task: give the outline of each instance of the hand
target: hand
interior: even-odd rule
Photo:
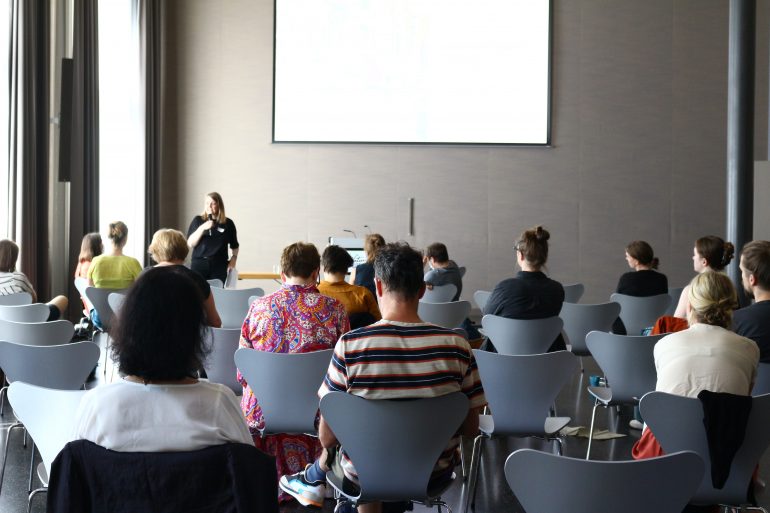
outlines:
[[[213,220],[207,220],[207,221],[203,223],[200,227],[203,231],[209,230],[213,228],[214,227],[214,223]]]
[[[235,268],[237,257],[234,256],[230,258],[230,259],[228,262],[227,269],[230,270],[234,268]]]
[[[425,284],[427,289],[429,290],[433,290],[434,286],[433,284],[429,283],[426,282]]]

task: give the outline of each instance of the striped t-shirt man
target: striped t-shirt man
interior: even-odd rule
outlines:
[[[384,319],[374,324],[349,332],[342,336],[336,345],[325,379],[319,390],[320,398],[332,391],[341,391],[368,399],[430,398],[461,391],[469,398],[471,409],[483,406],[486,402],[475,361],[468,343],[464,338],[451,330],[426,323],[404,323]],[[460,437],[456,436],[451,441],[434,467],[433,475],[437,476],[451,470],[456,464]],[[351,463],[343,453],[342,468],[348,478],[355,479],[356,473]]]

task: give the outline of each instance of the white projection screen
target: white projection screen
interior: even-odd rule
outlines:
[[[346,142],[546,145],[550,143],[550,52],[551,0],[275,0],[273,142]]]

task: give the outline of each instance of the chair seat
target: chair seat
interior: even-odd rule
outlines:
[[[546,417],[544,421],[544,427],[542,432],[534,433],[516,433],[516,436],[551,436],[557,433],[570,423],[572,417]],[[479,429],[485,436],[492,436],[494,433],[494,420],[492,415],[479,415]]]
[[[588,386],[587,389],[588,393],[601,403],[606,406],[612,404],[612,391],[611,387],[599,386]]]

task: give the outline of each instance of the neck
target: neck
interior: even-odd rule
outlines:
[[[122,247],[119,248],[115,247],[111,249],[110,256],[123,256]]]
[[[176,265],[183,265],[184,263],[183,261],[179,260],[175,260],[171,261],[164,261],[157,263],[156,267],[160,267]]]
[[[345,280],[345,274],[343,273],[330,273],[324,272],[324,280],[330,283],[337,283],[344,282]]]
[[[634,267],[636,271],[647,270],[651,270],[651,266],[649,265],[638,264]]]
[[[386,293],[378,297],[378,301],[383,319],[399,322],[414,323],[422,322],[417,313],[419,301],[417,298],[405,301],[386,292]]]
[[[443,262],[436,262],[435,259],[432,263],[433,267],[437,269],[441,269],[446,268],[449,266],[449,261]]]
[[[313,276],[308,278],[296,277],[285,277],[284,282],[287,285],[291,285],[308,286],[312,284],[315,285],[315,280]]]
[[[770,291],[761,289],[757,287],[753,287],[753,293],[755,301],[756,302],[765,301],[770,300]]]
[[[197,378],[188,377],[181,379],[170,379],[166,380],[160,379],[146,379],[138,376],[132,375],[126,375],[124,378],[125,380],[146,385],[150,384],[163,385],[186,384],[193,384],[198,382]]]
[[[541,269],[534,266],[525,261],[521,261],[520,264],[521,270],[527,272],[539,272]]]

